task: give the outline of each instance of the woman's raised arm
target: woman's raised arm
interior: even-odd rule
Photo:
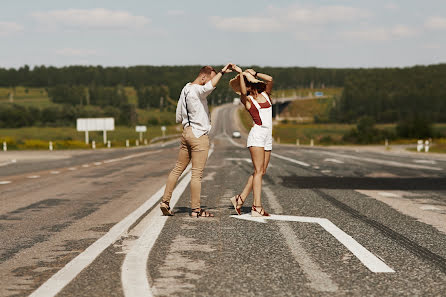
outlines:
[[[266,90],[265,90],[268,95],[271,95],[272,90],[273,86],[273,79],[270,75],[258,72],[252,69],[245,70],[250,73],[254,76],[259,78],[265,81],[266,83]]]

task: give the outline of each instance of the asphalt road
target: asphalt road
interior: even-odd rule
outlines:
[[[409,154],[341,148],[336,149],[283,145],[274,145],[272,159],[263,183],[262,199],[265,209],[275,215],[269,220],[253,219],[249,216],[252,197],[248,197],[242,216],[236,216],[228,198],[240,192],[252,169],[248,150],[244,147],[245,135],[239,140],[230,139],[231,132],[238,129],[233,106],[228,105],[216,110],[213,115],[212,148],[203,179],[202,206],[217,215],[211,219],[194,219],[189,216],[189,170],[180,180],[173,196],[175,216],[167,218],[160,215],[158,204],[167,175],[174,164],[178,148],[177,140],[167,144],[129,149],[119,149],[76,152],[56,152],[14,153],[15,163],[2,163],[0,170],[0,296],[182,296],[444,296],[446,292],[446,157],[421,154]]]

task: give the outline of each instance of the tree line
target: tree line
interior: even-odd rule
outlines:
[[[39,110],[32,108],[26,108],[11,104],[0,104],[0,126],[7,127],[40,124],[72,123],[72,117],[91,116],[115,116],[118,120],[118,124],[133,125],[137,122],[136,108],[167,110],[173,111],[182,87],[196,76],[201,66],[144,66],[122,67],[84,66],[53,67],[38,66],[31,69],[26,65],[17,69],[8,69],[0,68],[0,86],[13,88],[17,86],[34,87],[42,87],[46,89],[52,101],[62,105]],[[414,123],[446,122],[446,90],[444,86],[446,79],[446,64],[419,66],[405,68],[337,69],[306,67],[251,67],[258,71],[270,74],[274,77],[274,89],[294,89],[300,87],[343,87],[343,94],[334,101],[334,105],[331,109],[329,121],[336,122],[356,123],[364,117],[368,117],[379,123],[400,122],[402,134]],[[218,87],[209,98],[210,105],[217,105],[232,101],[237,96],[228,86],[229,79],[234,76],[230,74],[224,76]],[[124,90],[124,86],[134,87],[138,99],[136,107],[129,102]],[[223,66],[214,66],[217,70]]]

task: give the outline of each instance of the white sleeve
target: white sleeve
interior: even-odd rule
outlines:
[[[203,95],[208,96],[215,88],[212,84],[212,83],[213,82],[209,81],[204,85],[197,88],[199,95]]]
[[[182,123],[182,96],[179,97],[181,98],[179,98],[176,110],[176,123]]]

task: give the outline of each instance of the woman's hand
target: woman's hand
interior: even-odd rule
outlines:
[[[233,63],[232,69],[239,73],[242,73],[243,71],[240,67],[234,64]]]
[[[234,65],[235,64],[229,63],[227,65],[222,68],[221,72],[225,73],[232,72],[232,69]]]
[[[247,72],[254,76],[255,76],[257,72],[252,69],[248,69],[244,71]]]

